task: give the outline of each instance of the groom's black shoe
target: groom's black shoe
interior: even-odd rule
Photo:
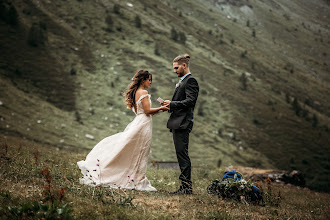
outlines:
[[[179,189],[173,192],[170,193],[176,195],[187,194],[191,194],[193,193],[192,188],[183,187],[182,184]]]

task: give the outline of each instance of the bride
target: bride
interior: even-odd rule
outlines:
[[[152,135],[152,120],[151,115],[161,112],[169,110],[168,106],[163,106],[156,108],[151,108],[151,103],[150,96],[145,89],[150,87],[152,80],[152,76],[147,70],[139,70],[134,76],[131,83],[124,94],[127,107],[133,110],[136,116],[134,120],[128,124],[124,131],[105,138],[94,147],[84,160],[77,162],[78,167],[80,168],[83,175],[80,179],[80,183],[92,186],[109,186],[113,188],[123,188],[147,191],[157,191],[151,184],[145,175],[147,167],[148,157],[150,150]]]

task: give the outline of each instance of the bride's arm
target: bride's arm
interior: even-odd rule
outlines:
[[[147,99],[146,97],[142,99],[142,103],[145,114],[149,115],[153,115],[158,113],[162,111],[167,111],[169,110],[168,106],[161,106],[157,108],[151,108],[150,103],[148,99],[148,97]]]

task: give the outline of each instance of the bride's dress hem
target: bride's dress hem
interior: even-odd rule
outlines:
[[[82,185],[86,185],[92,187],[108,187],[112,189],[124,189],[141,191],[156,192],[157,190],[157,189],[150,185],[149,180],[146,178],[138,183],[139,184],[133,184],[135,183],[131,182],[126,185],[119,185],[108,183],[99,183],[93,182],[89,180],[85,181],[87,180],[83,177],[79,179],[80,184]],[[148,185],[145,185],[146,184]]]

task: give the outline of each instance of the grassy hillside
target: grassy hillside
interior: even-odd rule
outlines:
[[[330,5],[327,1],[235,1],[226,0],[192,1],[137,1],[125,2],[101,0],[97,1],[14,1],[0,0],[0,40],[1,44],[0,63],[0,128],[2,137],[12,137],[31,140],[44,145],[77,152],[90,149],[104,137],[122,131],[135,115],[125,107],[121,94],[129,83],[132,76],[138,69],[147,69],[153,73],[153,84],[149,92],[152,96],[153,106],[157,105],[156,97],[170,99],[178,79],[172,70],[172,59],[179,54],[188,53],[192,56],[191,71],[200,84],[200,94],[196,108],[195,124],[191,137],[190,154],[194,166],[216,166],[221,159],[222,165],[236,165],[301,170],[305,173],[307,185],[314,189],[329,191],[329,112],[329,24],[328,13]],[[171,135],[166,128],[167,112],[153,117],[153,142],[150,160],[176,160]]]
[[[192,177],[194,184],[194,195],[171,195],[167,192],[175,190],[179,183],[177,182],[178,170],[165,170],[153,168],[148,168],[147,177],[158,190],[157,192],[142,192],[131,190],[116,190],[103,187],[87,187],[79,184],[80,172],[75,162],[81,158],[84,154],[68,152],[64,150],[57,150],[26,141],[20,142],[16,139],[8,138],[8,145],[3,144],[3,139],[1,139],[0,174],[1,183],[0,196],[0,219],[136,219],[329,219],[329,204],[330,196],[326,193],[318,193],[307,189],[294,186],[258,183],[264,190],[265,206],[256,205],[230,200],[223,200],[214,195],[208,194],[206,188],[214,179],[218,179],[223,173],[223,169],[215,169],[193,168]]]

